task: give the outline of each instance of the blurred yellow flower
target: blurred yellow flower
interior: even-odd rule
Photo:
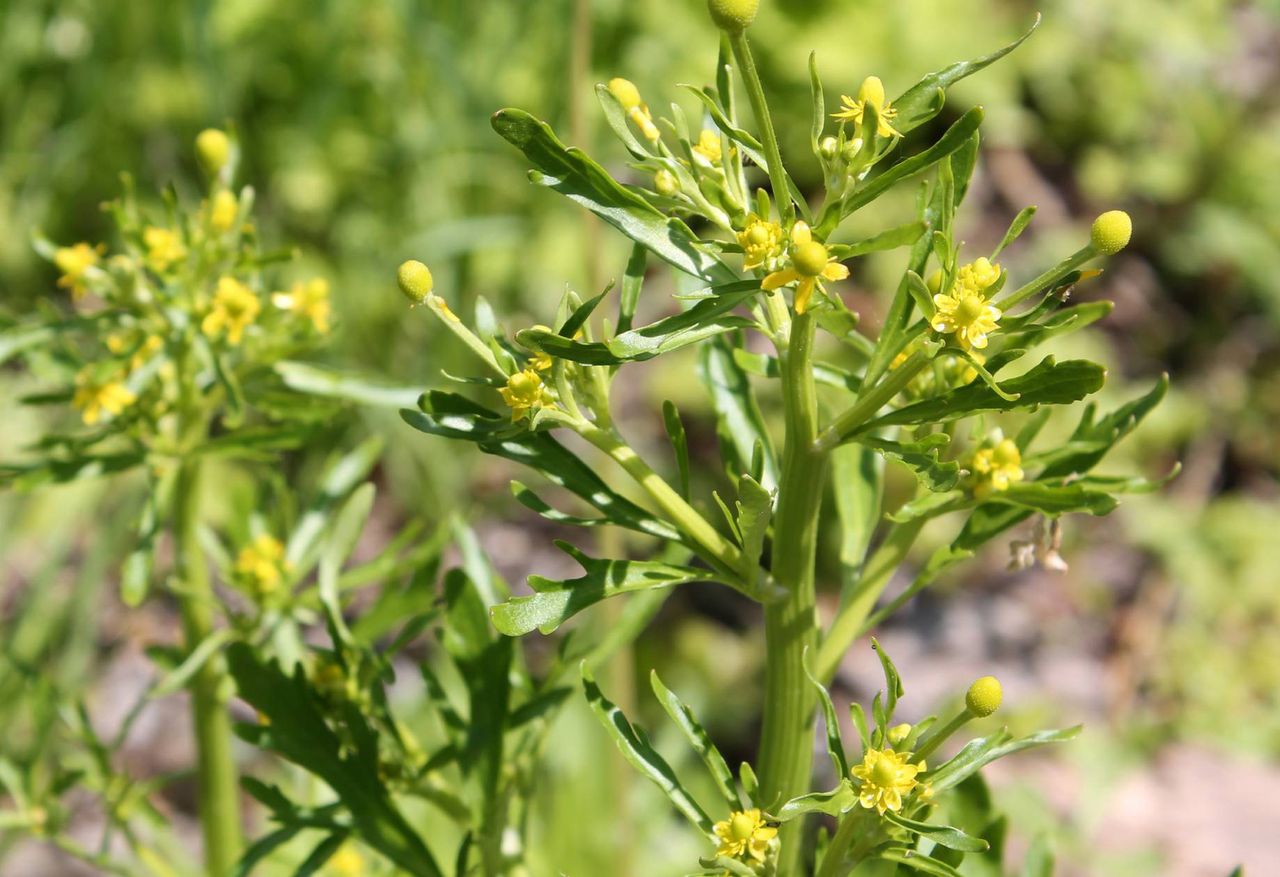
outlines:
[[[328,332],[330,328],[331,306],[329,297],[330,287],[328,281],[323,278],[314,278],[307,281],[295,282],[288,292],[277,292],[272,295],[272,303],[278,308],[289,311],[310,321],[317,332],[323,334]]]
[[[841,95],[842,109],[832,114],[834,120],[849,121],[857,125],[862,125],[865,107],[869,105],[876,110],[878,120],[877,133],[883,137],[902,136],[890,123],[897,115],[897,110],[893,108],[891,102],[887,101],[882,81],[877,76],[869,76],[862,82],[856,99],[846,95]]]
[[[693,152],[704,158],[712,165],[718,165],[722,157],[722,148],[720,135],[715,131],[708,129],[702,129],[697,143],[693,148]]]
[[[202,333],[210,337],[216,337],[225,332],[229,344],[237,345],[241,342],[244,330],[256,320],[261,308],[258,298],[245,284],[231,277],[223,276],[218,281],[212,305],[201,324]]]
[[[219,189],[213,196],[209,205],[209,222],[214,231],[225,232],[232,228],[239,213],[239,204],[235,195],[229,189]]]
[[[1012,439],[1003,439],[991,446],[980,448],[974,453],[970,466],[975,476],[974,493],[980,496],[992,491],[1005,491],[1012,484],[1022,481],[1024,477],[1020,450]]]
[[[882,814],[887,810],[898,812],[902,807],[904,797],[920,784],[916,776],[927,769],[923,760],[913,764],[909,763],[910,754],[896,752],[889,748],[867,750],[862,763],[851,768],[850,772],[853,778],[859,781],[859,804],[868,809],[875,809]]]
[[[767,275],[762,282],[762,288],[770,291],[796,283],[795,307],[796,313],[805,313],[813,292],[820,280],[842,280],[849,276],[848,268],[831,258],[825,245],[813,238],[809,226],[802,221],[797,221],[791,231],[790,266]]]
[[[642,101],[638,88],[630,81],[620,77],[610,80],[607,87],[611,94],[618,100],[630,119],[641,131],[645,138],[654,141],[658,140],[662,134],[654,123],[647,107]]]
[[[714,832],[719,841],[717,855],[738,858],[748,856],[761,863],[765,860],[769,843],[777,834],[777,829],[766,824],[759,809],[754,808],[744,811],[733,812],[728,819],[715,823]]]
[[[169,229],[157,227],[147,227],[143,233],[143,241],[147,251],[146,259],[148,266],[158,273],[163,273],[185,258],[188,252],[178,233]]]
[[[76,377],[76,387],[72,401],[73,406],[80,410],[83,422],[87,425],[97,424],[102,418],[103,413],[113,416],[119,415],[124,409],[136,402],[136,396],[120,381],[100,381],[92,376],[90,369],[86,368]]]
[[[236,576],[259,596],[267,595],[278,588],[288,568],[283,544],[268,533],[258,536],[240,551],[234,569]]]
[[[355,845],[348,841],[341,846],[328,861],[326,869],[333,877],[363,877],[366,873],[365,861]]]
[[[81,242],[68,247],[59,247],[54,254],[54,264],[62,273],[57,282],[57,286],[69,289],[74,300],[83,297],[87,290],[84,280],[85,272],[98,265],[103,247],[96,248],[85,242]]]

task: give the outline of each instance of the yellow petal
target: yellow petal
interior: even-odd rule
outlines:
[[[815,280],[811,277],[805,277],[800,282],[797,288],[795,299],[795,309],[798,314],[803,314],[806,310],[813,293],[815,285]]]
[[[800,279],[800,275],[792,268],[787,268],[780,271],[774,272],[765,277],[761,285],[763,289],[770,291],[786,286]]]
[[[824,279],[834,281],[847,279],[850,273],[848,268],[842,263],[833,261],[826,266],[821,275]]]

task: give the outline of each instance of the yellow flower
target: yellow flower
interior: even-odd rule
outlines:
[[[54,254],[54,264],[62,274],[57,283],[58,287],[68,288],[74,300],[83,297],[87,290],[84,280],[84,275],[98,264],[102,247],[95,248],[84,241],[69,247],[59,247]]]
[[[268,534],[261,534],[240,551],[233,570],[239,579],[252,588],[255,594],[261,597],[275,591],[279,586],[289,566],[284,557],[285,549],[281,542]]]
[[[761,811],[755,807],[749,810],[732,812],[728,819],[718,822],[714,826],[714,833],[720,842],[716,855],[737,858],[749,856],[759,862],[765,861],[769,843],[777,836],[777,829],[765,824]]]
[[[218,281],[211,309],[201,322],[201,330],[206,336],[215,337],[225,331],[228,343],[238,346],[246,328],[255,321],[261,307],[258,297],[245,285],[232,277],[223,276]]]
[[[225,232],[231,229],[234,224],[239,212],[239,205],[236,197],[229,189],[220,189],[213,196],[209,205],[209,226],[218,232]]]
[[[230,159],[231,153],[231,144],[230,139],[226,133],[218,129],[204,129],[196,136],[195,144],[197,157],[204,169],[212,176],[218,174]]]
[[[862,83],[856,100],[848,95],[841,95],[842,108],[831,116],[839,121],[850,121],[857,125],[862,124],[865,106],[870,105],[876,110],[878,119],[877,133],[883,137],[902,136],[891,124],[898,112],[886,98],[883,82],[877,76],[868,76]]]
[[[654,123],[647,107],[642,101],[638,88],[631,82],[623,78],[614,78],[608,84],[608,90],[619,102],[631,120],[640,130],[647,139],[655,141],[659,139],[661,135],[659,130]]]
[[[737,239],[744,252],[744,269],[753,269],[767,266],[783,254],[784,231],[780,225],[752,213],[748,216],[743,230],[737,233]]]
[[[87,367],[76,377],[76,387],[72,402],[73,406],[80,409],[83,422],[87,425],[93,425],[100,421],[104,412],[112,416],[118,415],[127,407],[136,402],[136,396],[120,381],[102,381],[95,379]]]
[[[978,495],[983,495],[991,491],[1006,491],[1011,484],[1022,481],[1024,477],[1021,454],[1015,442],[1010,439],[1003,439],[990,446],[979,448],[974,454],[970,465],[975,477],[974,493]]]
[[[499,390],[504,401],[512,410],[512,420],[517,421],[526,417],[530,410],[539,408],[552,404],[554,400],[537,371],[532,368],[527,368],[510,376],[507,385]]]
[[[553,359],[549,354],[544,351],[537,351],[529,358],[528,367],[538,372],[544,372],[550,370],[553,364]]]
[[[316,331],[322,334],[327,333],[330,328],[331,307],[329,297],[330,288],[327,280],[323,278],[314,278],[308,281],[301,281],[294,283],[289,292],[277,292],[272,295],[272,302],[277,308],[288,310],[297,315],[310,320]]]
[[[333,877],[362,877],[366,872],[365,861],[355,845],[348,841],[341,846],[328,861],[326,869]]]
[[[770,274],[763,279],[762,286],[765,290],[774,290],[796,282],[795,307],[796,313],[804,313],[819,279],[832,281],[846,279],[850,275],[847,267],[831,258],[825,245],[813,238],[809,226],[802,221],[797,221],[791,231],[790,266]]]
[[[948,292],[935,294],[933,298],[936,309],[931,328],[940,333],[954,333],[958,345],[964,349],[981,349],[987,347],[987,336],[997,330],[1002,311],[987,300],[986,291],[1000,278],[1001,268],[983,257],[960,268],[954,283]]]
[[[703,129],[699,136],[698,142],[693,148],[694,153],[704,158],[712,165],[718,165],[722,157],[722,149],[720,135],[716,132],[709,129]]]
[[[868,749],[861,764],[850,768],[850,774],[860,783],[859,804],[868,809],[875,809],[882,814],[887,810],[898,812],[902,807],[904,797],[921,784],[915,777],[927,769],[923,760],[913,764],[909,763],[910,753],[900,753],[888,748],[879,750]]]
[[[146,259],[148,266],[158,273],[166,271],[185,258],[188,252],[178,233],[169,229],[157,227],[147,227],[143,233],[143,241],[147,251]]]

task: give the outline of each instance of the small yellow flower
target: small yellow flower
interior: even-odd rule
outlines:
[[[226,232],[232,228],[239,213],[239,205],[236,197],[229,189],[219,189],[213,196],[210,202],[208,215],[210,227],[219,232]]]
[[[722,148],[720,135],[715,131],[708,129],[702,129],[697,143],[693,148],[693,152],[705,159],[713,166],[718,165],[722,158]]]
[[[102,381],[95,378],[87,367],[76,377],[76,387],[72,402],[73,406],[81,411],[82,421],[87,425],[94,425],[101,420],[104,412],[109,415],[116,416],[136,401],[136,396],[120,381]]]
[[[748,216],[743,230],[737,233],[737,239],[744,252],[744,269],[749,270],[768,266],[783,255],[784,233],[780,225],[752,213]]]
[[[281,542],[267,533],[258,536],[240,551],[234,569],[236,576],[258,596],[263,597],[275,591],[279,586],[289,565],[285,559],[285,548]]]
[[[878,121],[877,132],[881,137],[894,137],[902,135],[890,124],[897,115],[897,111],[887,99],[882,81],[877,76],[868,76],[862,83],[856,100],[848,95],[841,95],[842,108],[831,115],[836,120],[852,122],[856,125],[861,125],[866,105],[872,106],[877,112]]]
[[[329,296],[330,289],[328,281],[323,278],[314,278],[305,282],[301,281],[294,283],[289,292],[277,292],[272,295],[271,301],[277,308],[290,311],[296,315],[310,320],[317,333],[326,334],[330,328],[331,306]]]
[[[1022,481],[1024,477],[1021,454],[1015,442],[1010,439],[1003,439],[990,446],[981,448],[974,453],[970,466],[975,478],[974,493],[980,496],[993,491],[1006,491],[1011,484]]]
[[[831,258],[825,245],[813,238],[809,226],[802,221],[797,221],[791,231],[790,266],[767,275],[762,282],[762,288],[770,291],[796,283],[795,307],[796,313],[804,313],[812,296],[815,286],[819,285],[820,280],[841,280],[850,276],[847,267]]]
[[[85,273],[99,264],[102,246],[96,248],[83,241],[68,247],[61,247],[56,250],[54,256],[54,264],[62,273],[57,282],[57,286],[69,289],[74,299],[81,299],[87,290],[84,278]]]
[[[551,405],[554,400],[537,371],[533,368],[527,368],[510,376],[507,385],[499,390],[504,402],[512,409],[512,420],[517,421],[526,417],[531,410]]]
[[[329,860],[325,869],[334,877],[361,877],[367,873],[364,858],[357,849],[356,845],[348,841],[341,846]]]
[[[915,777],[927,769],[923,760],[913,764],[909,763],[910,753],[899,753],[889,748],[881,749],[868,749],[861,764],[850,768],[850,774],[860,783],[859,804],[868,809],[875,809],[882,814],[887,810],[898,812],[902,807],[904,798],[921,783]]]
[[[741,858],[748,856],[759,862],[765,861],[769,843],[777,836],[777,828],[766,825],[760,809],[754,808],[748,810],[732,812],[728,819],[718,822],[714,826],[714,833],[720,842],[716,855],[734,858]]]
[[[529,358],[528,367],[538,372],[544,372],[550,370],[553,365],[553,357],[544,351],[537,351]]]
[[[654,123],[647,107],[642,101],[638,88],[629,80],[619,77],[611,80],[608,84],[608,90],[619,102],[626,112],[632,123],[636,125],[647,139],[654,141],[658,140],[662,134]]]
[[[964,349],[981,349],[987,347],[987,336],[997,330],[1002,311],[987,300],[986,291],[1000,278],[1001,268],[983,257],[960,268],[954,283],[948,292],[935,294],[933,299],[936,310],[931,326],[937,332],[947,334],[954,333],[958,345]]]
[[[206,336],[215,337],[225,332],[229,344],[237,345],[241,342],[244,330],[256,320],[261,308],[258,298],[245,284],[231,277],[223,276],[218,281],[211,309],[201,322],[201,330]]]
[[[212,176],[218,174],[230,159],[231,151],[231,142],[227,134],[221,130],[210,128],[202,131],[196,136],[195,145],[197,157],[204,169]]]
[[[187,250],[178,233],[169,229],[157,227],[147,227],[143,233],[143,241],[147,251],[146,259],[148,266],[158,273],[163,273],[187,257]]]

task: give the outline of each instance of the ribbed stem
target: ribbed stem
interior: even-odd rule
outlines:
[[[231,748],[231,730],[228,712],[219,690],[224,677],[217,657],[207,661],[191,680],[190,687],[197,751],[198,804],[204,844],[206,872],[211,877],[229,877],[238,858],[242,842],[238,795],[238,776]],[[181,463],[175,486],[173,522],[178,579],[181,585],[179,600],[185,641],[188,649],[194,649],[211,633],[213,596],[203,555],[198,539],[200,475],[199,464],[192,459]]]
[[[812,377],[813,315],[809,313],[795,317],[788,345],[780,352],[786,423],[784,453],[773,539],[772,573],[776,584],[788,591],[785,599],[765,606],[766,667],[764,717],[758,768],[762,797],[768,806],[775,806],[809,790],[812,762],[815,696],[804,667],[805,652],[816,645],[814,562],[827,459],[815,446],[818,424],[816,394]],[[787,877],[799,873],[802,821],[797,819],[782,827],[778,876]]]

